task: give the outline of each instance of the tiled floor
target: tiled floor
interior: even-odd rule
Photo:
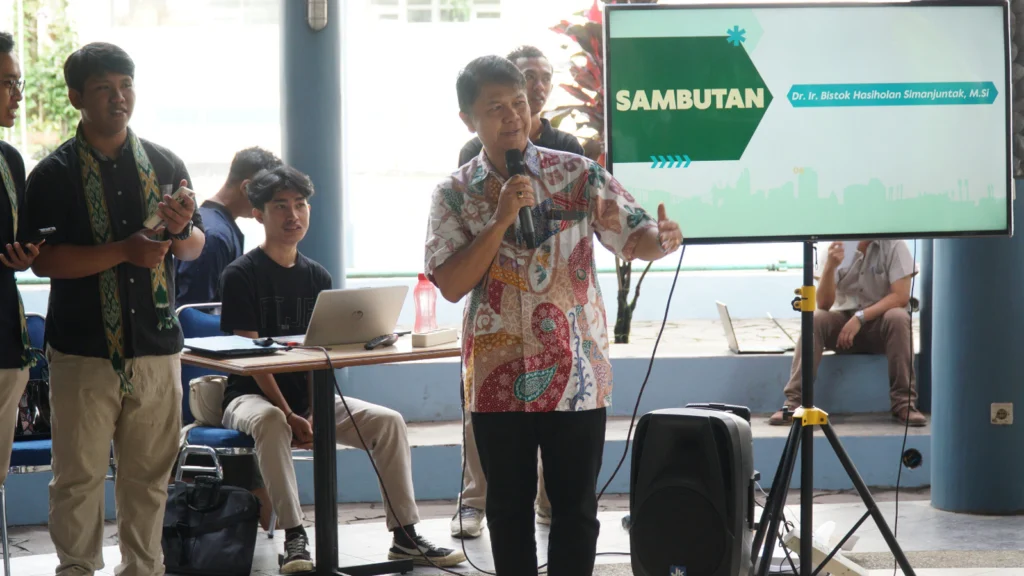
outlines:
[[[897,538],[918,576],[1024,576],[1024,563],[1020,559],[1024,549],[1024,517],[978,517],[943,512],[930,507],[927,492],[904,492],[899,507],[899,524],[894,526],[895,503],[891,492],[875,495],[890,528],[897,528]],[[341,511],[339,532],[340,566],[384,561],[391,539],[379,517],[379,506],[347,506]],[[620,526],[626,502],[620,496],[605,501],[600,517],[602,529],[598,545],[599,556],[595,576],[631,575],[628,556],[616,554],[629,551],[629,536]],[[57,561],[43,529],[14,529],[12,536],[25,551],[42,551],[33,555],[12,558],[12,573],[18,576],[41,576],[53,574]],[[834,521],[837,532],[845,532],[863,515],[865,508],[856,496],[848,494],[816,494],[814,508],[815,526]],[[870,569],[869,576],[886,576],[893,573],[891,556],[876,526],[869,520],[856,533],[859,539],[848,556]],[[462,544],[448,535],[448,516],[452,508],[451,503],[425,503],[420,512],[426,519],[418,527],[419,532],[439,545],[458,548]],[[279,533],[273,541],[260,533],[252,574],[262,576],[277,574],[277,555],[281,548],[283,534]],[[465,542],[467,554],[480,569],[493,570],[490,558],[487,530],[481,538]],[[120,555],[115,545],[104,548],[106,566],[100,574],[111,575]],[[545,557],[547,529],[539,526],[537,535],[541,562]],[[791,520],[799,517],[798,502],[795,493],[788,501],[787,514]],[[443,573],[436,569],[418,568],[415,573],[423,576]],[[464,564],[456,571],[471,574],[476,570]]]

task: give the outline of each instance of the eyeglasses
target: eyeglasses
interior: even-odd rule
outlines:
[[[16,90],[19,94],[23,94],[25,83],[24,79],[15,80],[7,79],[0,82],[8,91],[10,95],[14,95]]]

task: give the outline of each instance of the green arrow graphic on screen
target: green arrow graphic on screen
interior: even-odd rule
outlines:
[[[813,107],[916,106],[955,105],[981,105],[992,104],[999,93],[993,82],[936,82],[932,83],[827,84],[799,84],[792,87],[788,94],[788,99],[794,108]]]
[[[750,58],[741,39],[741,28],[723,30],[723,36],[636,38],[609,38],[609,80],[610,140],[614,162],[645,162],[653,168],[669,167],[668,162],[651,164],[653,158],[687,155],[691,162],[734,160],[740,159],[773,97]]]

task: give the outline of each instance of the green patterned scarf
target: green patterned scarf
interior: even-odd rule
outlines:
[[[8,163],[4,157],[0,154],[0,175],[7,193],[11,208],[13,232],[13,238],[17,240],[19,218],[18,213],[19,208],[18,204],[17,191]],[[21,359],[23,368],[36,366],[38,358],[32,351],[27,328],[27,323],[22,299],[18,290],[19,316],[23,350]]]
[[[122,393],[129,394],[133,393],[133,386],[125,371],[123,320],[116,269],[112,268],[99,273],[102,318],[110,360],[120,379]],[[93,238],[96,245],[105,244],[113,241],[110,219],[103,187],[99,163],[89,149],[80,127],[76,137],[76,150],[80,163],[85,196],[89,214]],[[128,140],[139,175],[141,195],[146,215],[155,213],[161,200],[160,190],[156,175],[139,139],[132,131],[128,129]],[[158,319],[157,330],[172,329],[177,321],[170,309],[165,263],[161,261],[151,272],[152,291]]]

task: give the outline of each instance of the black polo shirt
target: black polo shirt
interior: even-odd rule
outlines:
[[[23,350],[17,285],[14,270],[0,263],[0,369],[20,369]],[[25,178],[25,169],[23,160],[19,152],[10,144],[0,141],[0,151],[10,168],[19,206],[24,206]],[[13,216],[7,192],[0,179],[0,251],[6,254],[6,245],[14,242]],[[22,208],[19,212],[19,236],[29,236],[23,224],[25,212]]]
[[[40,162],[28,177],[26,194],[29,229],[55,227],[56,231],[45,240],[47,245],[69,244],[83,246],[94,246],[80,166],[73,137]],[[46,323],[47,343],[65,354],[103,358],[109,357],[102,319],[99,275],[76,279],[52,279]],[[170,355],[180,352],[183,346],[181,327],[159,330],[149,270],[126,262],[116,267],[121,306],[126,358],[155,355]],[[107,158],[92,148],[99,163],[114,241],[121,241],[142,229],[147,216],[141,196],[139,177],[130,145],[127,140],[116,158]],[[141,139],[145,151],[155,171],[162,195],[172,194],[184,178],[191,188],[190,177],[182,161],[168,149]],[[175,307],[174,263],[170,249],[164,260],[171,309]],[[197,209],[193,217],[194,228],[202,230],[202,220]]]
[[[583,156],[585,153],[577,138],[571,134],[552,127],[547,119],[541,118],[542,127],[539,137],[532,143],[536,146],[553,150],[573,153]],[[463,166],[475,157],[479,155],[483,148],[483,144],[477,136],[466,143],[460,152],[459,161],[459,166]]]

